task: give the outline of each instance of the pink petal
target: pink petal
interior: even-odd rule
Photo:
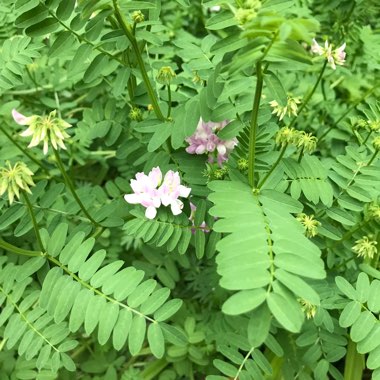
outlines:
[[[141,200],[140,196],[136,194],[126,194],[124,197],[125,201],[131,204],[139,204]]]
[[[18,112],[16,109],[13,109],[12,112],[12,116],[16,123],[20,125],[27,125],[30,123],[31,117],[27,117]]]

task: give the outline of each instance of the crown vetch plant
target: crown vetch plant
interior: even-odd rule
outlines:
[[[0,379],[213,380],[380,379],[380,159],[379,5],[377,1],[198,0],[100,1],[2,0],[0,14]]]

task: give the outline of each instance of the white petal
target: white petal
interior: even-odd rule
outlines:
[[[186,187],[182,185],[180,185],[179,188],[179,192],[181,197],[187,198],[190,194],[191,190],[191,188]]]
[[[126,194],[124,197],[125,201],[131,204],[139,204],[141,201],[141,197],[139,195],[135,194]]]
[[[177,200],[176,200],[171,203],[171,210],[173,214],[174,215],[178,215],[182,213],[183,203],[181,201]]]
[[[155,207],[151,206],[150,206],[146,209],[145,216],[149,219],[154,219],[157,213],[157,211]]]

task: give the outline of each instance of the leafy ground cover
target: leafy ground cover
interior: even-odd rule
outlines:
[[[211,380],[380,379],[380,158],[380,37],[379,32],[380,6],[377,0],[164,0],[135,1],[127,0],[2,0],[0,10],[0,379]]]

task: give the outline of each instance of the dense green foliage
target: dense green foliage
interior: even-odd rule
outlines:
[[[0,10],[0,379],[65,379],[146,380],[205,379],[209,380],[380,379],[380,77],[380,6],[377,0],[98,0],[2,0]],[[156,167],[164,174],[178,172],[183,186],[173,200],[176,185],[160,178],[154,189],[137,191],[133,180],[138,172],[155,173]],[[217,145],[191,152],[201,125],[200,119],[217,124],[212,137]],[[132,202],[125,194],[139,196],[145,192],[152,198]]]

